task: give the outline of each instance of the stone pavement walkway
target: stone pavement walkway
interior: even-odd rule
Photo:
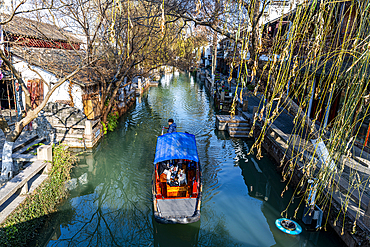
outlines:
[[[348,173],[350,169],[355,169],[361,175],[363,180],[369,179],[370,175],[370,169],[368,165],[370,162],[370,154],[369,154],[357,147],[353,145],[352,152],[352,161],[345,163],[346,167],[345,172]],[[289,136],[294,135],[298,133],[293,122],[294,117],[284,109],[281,113],[273,123],[277,127],[282,131]],[[260,104],[261,99],[253,95],[249,94],[247,98],[248,102],[248,113],[253,113],[253,107],[261,105]],[[366,193],[370,196],[370,182],[366,189]],[[305,133],[300,134],[301,138],[305,138]],[[358,160],[363,161],[359,162]]]
[[[344,170],[342,176],[347,179],[351,176],[355,176],[359,175],[364,184],[360,186],[364,193],[362,200],[363,206],[367,206],[370,202],[370,154],[353,145],[352,150],[352,156],[346,160],[342,158],[340,162],[344,162]],[[280,114],[273,123],[276,127],[282,131],[289,139],[292,138],[298,139],[301,142],[305,142],[311,144],[310,140],[306,140],[307,135],[305,130],[299,129],[293,122],[295,117],[286,110],[281,108]],[[251,116],[253,112],[253,108],[257,106],[261,109],[263,105],[263,96],[255,96],[249,90],[247,94],[243,93],[244,97],[243,98],[248,100],[248,108],[247,113]],[[235,93],[236,89],[236,85],[232,83],[231,87],[231,91]],[[227,81],[227,78],[221,75],[221,80]],[[240,86],[238,90],[238,95],[240,95]],[[290,145],[294,145],[291,142]],[[229,84],[226,85],[229,87]]]
[[[337,186],[337,190],[331,192],[334,207],[339,213],[343,206],[347,207],[344,236],[341,227],[341,223],[334,223],[335,218],[340,215],[332,215],[331,223],[335,230],[347,244],[370,244],[370,155],[356,147],[352,147],[352,157],[346,157],[342,156],[339,160],[338,168],[343,166],[339,165],[344,163],[344,170],[340,177],[335,177],[335,182]],[[285,109],[281,109],[280,114],[274,122],[270,126],[270,130],[266,133],[267,139],[278,145],[273,148],[279,148],[283,152],[288,149],[289,154],[294,161],[298,159],[297,153],[300,153],[299,158],[304,158],[299,160],[300,165],[309,163],[313,155],[318,158],[314,153],[314,148],[310,140],[306,140],[306,131],[301,129],[293,123],[295,117]],[[243,98],[248,100],[248,106],[247,111],[241,113],[249,119],[253,118],[253,107],[262,107],[262,96],[255,96],[251,93],[247,94],[243,94]],[[361,182],[358,189],[351,188],[350,184],[355,180],[352,178],[360,178]],[[357,225],[356,234],[353,234],[353,223],[356,219]],[[237,87],[233,84],[230,89],[235,93]],[[303,149],[301,144],[309,147]],[[350,188],[350,193],[348,193],[348,188]],[[330,136],[330,133],[325,134]],[[320,127],[316,125],[317,129]],[[304,157],[301,156],[302,152]],[[343,214],[341,216],[343,220]]]
[[[358,211],[360,211],[360,221],[370,230],[370,217],[365,215],[370,214],[370,169],[368,165],[370,162],[370,155],[355,146],[352,149],[352,157],[348,158],[342,157],[340,161],[344,163],[344,170],[340,178],[337,179],[342,195],[347,194],[347,189],[353,178],[354,177],[359,177],[362,182],[358,191],[351,191],[352,194],[350,204],[352,203],[352,212],[354,215]],[[305,132],[299,136],[297,134],[298,132],[293,122],[294,118],[285,108],[273,123],[280,130],[291,140],[290,138],[295,138],[302,142],[308,143],[312,146],[311,141],[303,139],[305,138]],[[262,99],[251,94],[248,94],[247,98],[248,102],[248,108],[247,112],[250,116],[253,112],[253,108],[256,106],[263,107],[260,103]],[[341,196],[337,194],[337,200],[342,201],[346,200]],[[311,152],[308,150],[307,154],[310,156],[314,155],[312,148]],[[358,209],[359,201],[361,201],[361,210]],[[293,145],[298,146],[297,144],[288,143],[289,146]]]

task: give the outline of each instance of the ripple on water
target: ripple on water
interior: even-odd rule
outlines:
[[[249,150],[247,143],[238,139],[230,139],[227,133],[215,130],[215,113],[202,84],[190,82],[186,75],[166,76],[158,87],[149,89],[129,112],[120,119],[117,131],[108,134],[104,138],[95,153],[85,154],[80,164],[74,171],[76,178],[83,173],[88,173],[89,185],[79,187],[62,206],[65,217],[61,217],[61,235],[58,240],[51,240],[47,246],[113,246],[170,246],[281,246],[312,245],[308,237],[303,235],[293,241],[275,230],[274,222],[286,204],[280,196],[283,186],[270,161],[256,160],[262,173],[258,172],[252,162],[244,162]],[[203,179],[203,200],[201,209],[202,219],[196,224],[166,227],[153,222],[151,184],[156,141],[163,125],[167,125],[167,118],[174,118],[180,131],[188,131],[196,136],[198,152],[202,167]],[[316,246],[337,246],[326,238],[326,242]]]

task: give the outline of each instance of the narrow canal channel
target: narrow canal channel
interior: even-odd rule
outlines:
[[[280,195],[285,185],[281,183],[280,175],[274,170],[274,166],[267,156],[259,161],[252,155],[247,155],[253,141],[229,138],[226,132],[218,132],[215,128],[215,111],[203,85],[183,74],[163,77],[159,87],[151,89],[136,102],[135,106],[121,119],[117,130],[107,135],[93,153],[81,155],[81,161],[73,171],[73,177],[80,178],[77,188],[71,191],[70,197],[60,206],[60,213],[55,214],[55,219],[49,228],[54,230],[44,234],[43,243],[49,246],[326,246],[339,246],[338,238],[331,232],[308,232],[304,230],[301,235],[294,237],[280,232],[275,225],[275,221],[288,204],[291,194],[286,193],[282,199]],[[187,225],[161,225],[153,221],[151,186],[153,163],[157,136],[161,134],[161,126],[166,125],[168,118],[174,118],[179,131],[186,131],[196,136],[198,151],[203,171],[203,200],[201,210],[201,221]],[[288,217],[292,217],[295,206],[288,213]]]

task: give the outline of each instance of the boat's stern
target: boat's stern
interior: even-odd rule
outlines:
[[[154,213],[154,217],[157,222],[163,224],[186,224],[193,223],[197,222],[200,218],[200,211],[197,210],[193,216],[187,217],[163,217],[159,216],[159,213]]]
[[[171,199],[160,199],[154,198],[154,216],[155,220],[159,223],[166,224],[187,224],[197,222],[200,218],[200,212],[199,208],[200,206],[200,198]]]

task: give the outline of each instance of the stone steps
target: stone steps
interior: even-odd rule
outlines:
[[[228,126],[233,127],[243,126],[244,127],[248,126],[248,120],[247,120],[240,116],[235,116],[231,117],[230,115],[216,115],[216,126],[218,130],[226,130],[226,129]]]
[[[28,194],[30,194],[47,179],[49,173],[51,169],[51,164],[45,161],[52,159],[52,145],[44,146],[38,148],[38,154],[37,156],[39,159],[31,163],[10,180],[3,185],[0,189],[0,223],[2,223],[22,202],[26,199]]]
[[[228,123],[228,127],[231,128],[250,128],[250,124],[248,123]]]
[[[249,131],[245,131],[235,130],[232,131],[230,130],[228,131],[230,136],[237,135],[248,135],[249,133]]]
[[[218,130],[227,130],[230,136],[230,137],[241,138],[248,138],[251,127],[250,121],[246,119],[241,116],[235,116],[231,117],[230,115],[216,115],[216,126]]]
[[[228,126],[229,131],[247,131],[249,132],[251,128],[250,126],[240,127],[232,127]]]
[[[230,137],[235,138],[248,138],[251,136],[247,135],[233,135],[231,136],[230,134]]]
[[[247,138],[249,137],[249,133],[251,129],[250,124],[249,125],[248,121],[242,121],[240,122],[232,123],[228,123],[227,128],[230,137],[239,138]]]
[[[30,149],[31,149],[31,150],[36,148],[36,144],[37,145],[44,142],[46,139],[42,137],[35,139],[30,143],[28,143],[28,144],[24,146],[20,149],[17,151],[15,153],[13,149],[13,155],[19,155],[24,153]],[[31,147],[34,146],[33,148]]]
[[[35,155],[31,153],[28,154],[24,154],[29,148],[33,149],[37,148],[36,146],[33,148],[31,148],[31,147],[40,143],[43,143],[46,139],[42,137],[40,139],[36,134],[29,139],[23,143],[22,143],[14,148],[13,147],[13,152],[12,157],[14,161],[24,162],[36,160],[36,155]],[[0,161],[2,161],[2,157],[0,155]]]
[[[249,137],[249,131],[230,131],[228,132],[230,136],[231,137],[245,138]]]
[[[38,135],[33,135],[31,136],[24,141],[17,145],[14,145],[13,149],[13,153],[14,153],[21,149],[38,138]]]

